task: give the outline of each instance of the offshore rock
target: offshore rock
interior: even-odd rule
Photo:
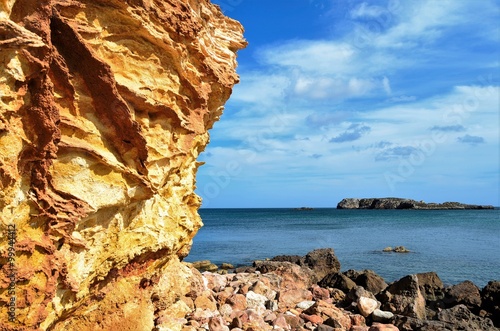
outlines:
[[[437,210],[466,209],[494,209],[494,207],[490,205],[474,205],[455,202],[433,203],[426,203],[423,201],[418,201],[410,199],[398,198],[366,198],[362,199],[352,198],[346,198],[337,203],[337,209],[414,209]]]
[[[126,1],[108,0],[12,0],[0,2],[0,234],[0,317],[0,330],[180,330],[183,318],[189,310],[191,288],[200,284],[200,273],[180,262],[188,253],[194,236],[202,224],[197,212],[201,202],[195,192],[195,175],[200,163],[195,160],[209,141],[208,131],[218,119],[238,77],[235,71],[237,50],[245,46],[241,24],[224,16],[218,7],[205,0],[130,0]],[[15,258],[15,316],[8,322],[7,311],[11,297],[6,290],[9,284],[7,228],[16,225]]]

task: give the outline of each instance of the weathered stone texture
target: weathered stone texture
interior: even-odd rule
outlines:
[[[181,319],[189,309],[182,299],[191,286],[194,271],[180,262],[189,251],[192,239],[202,224],[197,212],[201,199],[194,193],[196,171],[200,163],[195,160],[209,141],[208,131],[218,119],[238,77],[236,73],[236,51],[245,46],[241,24],[224,16],[218,7],[205,0],[126,0],[13,0],[0,2],[0,249],[0,330],[152,330],[154,326],[164,330],[180,330]],[[8,244],[5,236],[11,223],[17,227],[16,258],[16,322],[7,322],[8,284],[7,256]]]

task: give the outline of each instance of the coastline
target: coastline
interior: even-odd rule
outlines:
[[[228,262],[238,266],[251,265],[254,260],[270,258],[277,255],[288,254],[304,255],[308,252],[319,247],[333,247],[342,265],[342,272],[351,269],[372,269],[388,281],[394,281],[410,273],[419,273],[433,270],[437,272],[445,284],[454,284],[469,279],[480,287],[484,287],[490,279],[499,279],[500,262],[496,257],[499,249],[498,234],[500,230],[499,210],[445,210],[441,211],[421,210],[344,210],[317,208],[311,211],[296,211],[291,208],[274,209],[221,209],[199,210],[205,225],[194,239],[194,244],[186,261],[210,260],[217,264]],[[413,251],[408,255],[385,254],[381,251],[386,247],[402,245]]]
[[[204,319],[200,310],[187,319],[187,328],[201,326],[205,322],[211,330],[306,330],[335,331],[414,330],[496,330],[500,325],[500,281],[491,281],[482,290],[468,280],[451,286],[445,286],[435,272],[431,272],[409,275],[390,283],[371,270],[351,270],[340,272],[341,266],[332,249],[317,249],[303,256],[291,255],[281,255],[265,261],[254,261],[252,266],[235,268],[229,272],[214,272],[204,271],[201,276],[210,291],[203,294],[204,298],[213,303],[211,317]],[[202,300],[195,297],[194,302]]]

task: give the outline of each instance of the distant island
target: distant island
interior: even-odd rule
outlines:
[[[361,199],[355,198],[345,198],[337,204],[337,209],[412,209],[435,210],[446,210],[469,209],[494,209],[494,207],[490,205],[477,205],[465,204],[457,202],[431,203],[427,203],[423,201],[418,201],[410,199],[389,197],[387,198],[365,198]]]

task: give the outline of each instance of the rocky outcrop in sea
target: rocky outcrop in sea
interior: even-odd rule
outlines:
[[[494,209],[494,206],[488,205],[475,205],[456,202],[432,203],[427,203],[423,201],[418,201],[410,199],[400,198],[364,198],[360,199],[356,198],[346,198],[337,203],[337,209],[412,209],[435,210],[449,210],[472,209]]]
[[[286,331],[363,331],[392,330],[411,331],[415,330],[430,331],[442,330],[487,331],[499,330],[500,324],[500,281],[491,281],[482,289],[467,281],[451,286],[444,286],[438,275],[432,272],[409,275],[391,283],[386,283],[384,279],[371,270],[350,270],[340,273],[340,264],[332,249],[319,249],[302,256],[280,256],[264,261],[255,261],[252,267],[239,267],[232,273],[202,272],[189,295],[181,299],[192,311],[182,318],[184,325],[181,331],[200,331],[204,330],[221,331]]]

